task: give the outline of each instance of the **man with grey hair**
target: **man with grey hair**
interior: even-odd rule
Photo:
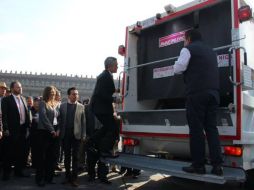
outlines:
[[[92,135],[89,144],[95,144],[95,146],[99,151],[100,157],[113,157],[111,151],[117,138],[117,126],[115,120],[113,116],[113,99],[112,95],[116,92],[112,74],[117,72],[118,66],[117,59],[114,57],[107,57],[104,62],[105,70],[97,77],[97,81],[95,87],[91,100],[91,109],[97,118],[101,123],[102,127]],[[99,163],[98,176],[102,183],[110,184],[106,176],[108,172],[108,170],[104,163]],[[89,175],[89,177],[94,178],[95,176],[92,171]],[[89,168],[94,166],[88,166]]]
[[[117,63],[117,59],[114,57],[107,57],[104,62],[104,65],[106,70],[110,67],[114,65],[116,65],[116,66],[118,65],[114,63]],[[117,73],[117,70],[116,71]]]

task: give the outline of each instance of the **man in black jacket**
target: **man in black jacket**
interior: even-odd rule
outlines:
[[[186,109],[190,135],[190,150],[192,158],[192,165],[188,167],[183,167],[183,171],[190,173],[206,174],[205,163],[205,134],[207,138],[210,155],[211,163],[213,166],[211,173],[217,175],[223,175],[221,149],[216,119],[216,112],[219,102],[219,75],[217,59],[216,55],[211,48],[205,45],[202,41],[201,35],[196,29],[186,31],[185,36],[185,46],[181,51],[180,55],[174,66],[174,71],[176,74],[183,73],[186,86],[187,99],[186,104]]]
[[[23,173],[24,164],[25,158],[25,144],[26,140],[27,130],[30,126],[30,113],[29,115],[26,99],[22,95],[22,87],[20,81],[15,81],[11,83],[10,88],[12,93],[10,96],[6,97],[2,100],[2,118],[4,137],[4,152],[5,150],[4,159],[4,163],[3,180],[9,180],[11,169],[12,162],[14,164],[15,176],[20,177],[29,177]]]
[[[95,114],[97,118],[103,125],[101,129],[97,131],[92,138],[95,142],[98,141],[103,141],[103,143],[99,143],[100,145],[99,147],[101,154],[105,153],[109,154],[112,149],[114,144],[117,137],[117,128],[115,120],[113,116],[113,95],[116,91],[114,83],[112,74],[117,72],[118,66],[117,59],[113,57],[107,57],[104,63],[106,69],[97,77],[97,81],[95,87],[92,97],[91,104],[93,113]]]
[[[113,116],[113,106],[112,104],[114,100],[112,96],[116,91],[112,74],[117,72],[118,66],[117,59],[113,57],[107,57],[104,63],[105,69],[97,78],[97,80],[93,94],[91,100],[91,107],[92,111],[100,122],[101,122],[102,126],[91,138],[91,141],[97,145],[99,152],[102,157],[111,157],[112,155],[111,151],[117,138],[117,126],[115,120]],[[99,168],[99,177],[101,181],[108,184],[109,182],[106,177],[108,169],[105,166],[105,164]]]

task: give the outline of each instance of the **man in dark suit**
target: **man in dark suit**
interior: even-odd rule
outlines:
[[[28,111],[26,100],[22,95],[21,97],[22,91],[22,87],[20,81],[15,81],[11,83],[10,88],[12,93],[10,96],[6,97],[2,100],[2,118],[4,138],[4,150],[5,152],[4,157],[3,180],[9,180],[11,170],[11,166],[13,163],[14,167],[15,176],[20,177],[27,177],[23,172],[25,157],[25,144],[27,132],[30,125],[30,115]]]
[[[117,126],[115,120],[113,116],[113,106],[112,104],[114,99],[112,96],[116,91],[114,83],[112,74],[117,72],[118,66],[117,59],[113,57],[107,57],[104,63],[105,69],[97,78],[97,80],[93,94],[91,100],[91,105],[92,111],[100,122],[101,122],[102,126],[91,138],[91,141],[95,143],[99,149],[100,155],[105,157],[112,155],[111,151],[117,138]],[[110,184],[106,177],[108,170],[105,164],[99,164],[100,168],[98,170],[100,171],[98,176],[103,183]]]
[[[91,104],[93,113],[95,114],[97,118],[102,124],[103,125],[101,129],[96,132],[94,136],[92,138],[95,142],[97,141],[101,141],[101,139],[105,138],[99,147],[101,154],[105,153],[109,153],[112,149],[114,144],[117,137],[117,128],[115,120],[113,116],[113,104],[112,106],[113,100],[114,100],[113,95],[116,91],[114,83],[112,74],[117,72],[118,66],[117,59],[113,57],[107,57],[104,63],[105,67],[105,70],[97,77],[97,81],[95,87],[92,97]],[[109,137],[107,138],[104,137]]]

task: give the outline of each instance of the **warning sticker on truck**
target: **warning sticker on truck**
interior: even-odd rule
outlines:
[[[223,54],[221,55],[217,55],[218,67],[228,67],[229,61],[229,59],[228,54]]]
[[[168,46],[181,42],[185,40],[185,31],[181,31],[181,32],[176,33],[162,37],[163,38],[159,38],[159,47],[161,48],[167,46]]]
[[[220,54],[222,55],[217,55],[218,68],[219,67],[228,67],[229,65],[229,55],[227,54]],[[235,60],[233,55],[231,58],[231,65],[234,65]]]
[[[172,76],[174,75],[174,71],[173,66],[168,66],[164,67],[158,68],[153,69],[153,78],[155,79],[167,77]]]

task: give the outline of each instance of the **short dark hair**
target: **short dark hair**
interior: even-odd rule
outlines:
[[[202,40],[202,36],[200,32],[196,29],[191,29],[185,32],[185,37],[186,39],[189,38],[191,42]]]
[[[104,62],[105,69],[106,69],[111,65],[113,64],[118,60],[114,57],[107,57]]]
[[[15,84],[20,83],[17,79],[16,81],[11,82],[10,86],[10,90],[13,89]]]
[[[40,101],[42,99],[39,97],[34,97],[33,101],[34,99],[34,102]]]
[[[77,90],[76,87],[72,87],[67,90],[67,95],[70,95],[72,90]]]

